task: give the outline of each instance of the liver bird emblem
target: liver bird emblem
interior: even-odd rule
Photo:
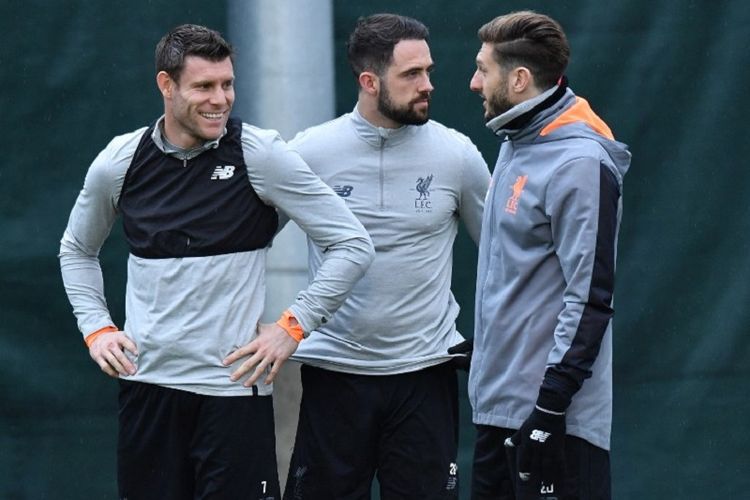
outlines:
[[[425,178],[419,177],[417,181],[416,188],[419,194],[418,200],[423,200],[427,199],[430,195],[429,188],[433,178],[433,174],[431,174]]]

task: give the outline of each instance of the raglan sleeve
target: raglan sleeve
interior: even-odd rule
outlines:
[[[114,325],[105,298],[103,277],[99,259],[99,252],[108,236],[117,216],[116,202],[118,194],[117,190],[118,178],[114,155],[115,148],[112,143],[96,157],[88,169],[82,189],[78,195],[72,210],[60,244],[59,257],[61,272],[65,290],[77,321],[79,329],[84,337],[103,328]]]
[[[467,137],[464,152],[464,160],[461,175],[461,185],[459,214],[472,240],[478,245],[480,237],[484,205],[491,178],[487,164],[475,145]]]
[[[596,157],[582,157],[568,162],[557,170],[548,187],[546,195],[546,205],[551,224],[554,250],[559,260],[565,282],[563,311],[559,314],[555,334],[555,345],[549,356],[547,367],[537,403],[540,407],[555,411],[564,411],[585,380],[591,376],[591,368],[596,359],[613,314],[612,302],[615,270],[615,250],[619,220],[620,192],[619,182],[607,166]]]
[[[263,146],[259,147],[257,133],[243,133],[243,146],[251,184],[262,200],[287,216],[297,224],[323,252],[323,262],[307,288],[299,292],[294,303],[289,309],[307,334],[327,322],[344,301],[356,283],[364,274],[374,257],[374,248],[368,233],[339,197],[313,173],[298,153],[292,149],[276,133],[271,137],[262,137]]]

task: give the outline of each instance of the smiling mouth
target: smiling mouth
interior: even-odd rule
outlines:
[[[202,115],[201,116],[210,120],[217,120],[221,119],[224,115],[224,113],[223,112],[217,113],[212,113],[202,112],[198,114]]]

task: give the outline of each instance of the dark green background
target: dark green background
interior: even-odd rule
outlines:
[[[750,216],[748,159],[750,146],[743,123],[750,106],[745,90],[750,79],[750,4],[743,1],[503,1],[336,1],[335,6],[337,112],[350,111],[357,93],[343,56],[343,41],[359,15],[386,10],[414,16],[430,26],[432,55],[435,61],[433,117],[471,136],[492,166],[498,144],[483,125],[480,100],[467,89],[477,48],[476,28],[498,14],[531,7],[559,19],[569,36],[574,54],[568,74],[572,88],[587,99],[633,153],[633,164],[625,185],[625,209],[619,247],[615,327],[615,410],[612,458],[615,499],[745,498],[750,490],[750,399],[747,385],[750,350],[749,275]],[[83,1],[54,2],[6,0],[0,5],[0,109],[3,151],[0,175],[0,499],[115,498],[114,471],[116,420],[115,385],[89,360],[62,289],[56,254],[67,217],[90,161],[112,136],[141,127],[161,113],[161,102],[154,84],[153,47],[163,32],[182,22],[197,22],[225,31],[227,9],[223,2],[182,1]],[[110,307],[121,324],[126,251],[117,228],[102,252]],[[455,292],[463,306],[460,330],[471,333],[475,251],[462,233],[455,260]],[[473,433],[464,397],[461,458],[462,498],[466,497]]]

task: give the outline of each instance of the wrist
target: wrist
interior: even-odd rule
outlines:
[[[536,406],[535,404],[535,411],[537,411],[545,415],[548,415],[552,417],[562,417],[566,416],[564,411],[560,412],[552,410],[547,409],[542,407],[537,404]]]
[[[85,344],[90,348],[94,341],[100,336],[105,333],[114,332],[118,331],[117,326],[109,325],[93,332],[86,336],[84,339]]]
[[[564,413],[570,404],[573,396],[578,389],[568,377],[554,369],[551,366],[546,372],[541,386],[539,390],[536,406],[543,409],[559,413]]]
[[[298,343],[302,341],[304,337],[304,332],[301,325],[299,323],[289,310],[285,310],[284,312],[276,323],[281,328]]]

